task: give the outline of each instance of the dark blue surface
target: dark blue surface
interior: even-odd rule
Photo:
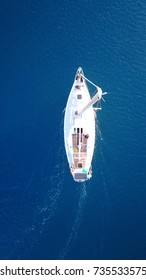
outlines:
[[[145,62],[144,58],[146,54],[145,18],[146,6],[144,0],[137,1],[109,1],[105,0],[99,1],[90,0],[84,1],[56,1],[0,0],[0,34],[1,38],[0,51],[0,188],[0,259],[146,259],[146,240],[145,236],[146,228],[146,215],[145,134]],[[103,110],[98,113],[96,148],[93,163],[93,178],[84,184],[78,184],[73,181],[69,171],[64,149],[63,136],[63,113],[76,71],[80,65],[88,78],[110,93],[103,105]]]

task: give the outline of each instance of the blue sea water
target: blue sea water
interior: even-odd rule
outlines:
[[[1,38],[0,51],[0,201],[0,259],[146,259],[146,190],[145,107],[146,103],[145,94],[145,76],[146,38],[145,27],[146,13],[146,4],[144,0],[135,1],[129,0],[87,0],[83,1],[39,0],[0,0],[0,34]],[[96,136],[96,147],[92,165],[93,175],[91,180],[83,184],[75,183],[70,174],[64,148],[63,135],[63,126],[64,110],[76,71],[81,65],[86,76],[109,93],[102,104],[103,110],[97,113]]]

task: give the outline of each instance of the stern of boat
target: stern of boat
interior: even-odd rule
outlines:
[[[92,174],[91,167],[89,171],[84,169],[82,170],[78,169],[74,169],[74,171],[71,167],[71,172],[73,177],[75,181],[81,183],[79,182],[83,182],[90,179],[92,176]]]

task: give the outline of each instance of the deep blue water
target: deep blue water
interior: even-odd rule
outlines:
[[[145,77],[146,35],[145,31],[146,5],[144,0],[135,1],[129,0],[98,0],[75,1],[25,0],[1,0],[0,5],[0,107],[0,259],[146,259],[146,166],[145,161],[146,157],[145,140],[146,135],[145,124]],[[103,110],[97,113],[97,131],[96,148],[93,163],[93,178],[84,184],[75,183],[70,174],[64,149],[63,134],[63,113],[76,71],[81,65],[86,76],[110,94],[106,96],[106,103],[102,104]]]

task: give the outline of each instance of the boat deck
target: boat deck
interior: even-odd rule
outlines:
[[[72,145],[73,151],[74,167],[77,168],[85,168],[87,153],[87,144],[89,136],[88,134],[86,135],[82,133],[82,129],[78,129],[78,132],[73,134],[72,135]]]

